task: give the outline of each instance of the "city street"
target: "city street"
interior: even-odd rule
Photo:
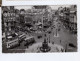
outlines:
[[[46,31],[49,30],[47,31],[51,31],[51,33],[50,34],[46,32],[46,36],[47,34],[46,38],[49,43],[53,43],[58,44],[64,47],[64,49],[67,49],[71,48],[70,45],[69,47],[69,43],[71,43],[75,45],[76,46],[77,46],[76,39],[77,39],[76,35],[71,34],[68,30],[64,28],[63,24],[60,22],[59,21],[59,19],[57,22],[58,17],[53,23],[52,27],[53,26],[54,26],[52,30],[50,26]],[[15,53],[20,52],[18,51],[23,52],[24,52],[27,47],[28,46],[24,46],[24,41],[20,44],[21,45],[15,48],[11,49],[7,50],[9,51],[4,50],[7,52],[14,52],[15,50]],[[43,42],[44,40],[44,33],[36,34],[38,33],[30,33],[30,35],[34,36],[36,43]],[[41,37],[43,38],[38,38],[39,35],[43,36]],[[75,49],[76,52],[76,48],[73,48],[73,46],[72,49]],[[60,29],[58,32],[59,27]],[[60,24],[57,23],[59,22]],[[23,33],[24,33],[24,32],[23,31]],[[29,45],[29,47],[30,47],[30,46]],[[68,51],[69,50],[67,50],[67,51]]]
[[[33,50],[35,51],[33,52],[35,52],[38,46],[38,44],[42,47],[40,51],[42,50],[46,52],[46,51],[48,52],[52,51],[52,52],[56,51],[54,52],[77,52],[77,14],[76,16],[77,10],[76,5],[72,5],[66,6],[68,5],[64,6],[65,5],[61,6],[49,6],[45,5],[41,6],[37,6],[33,5],[35,6],[28,6],[31,8],[27,8],[27,5],[25,9],[23,5],[22,7],[16,6],[8,6],[2,7],[3,13],[2,13],[3,15],[2,20],[3,18],[2,27],[2,31],[3,29],[2,36],[3,34],[2,40],[3,38],[2,43],[2,52],[5,53],[22,53],[26,51],[26,50],[30,51],[29,49],[31,48],[32,50],[33,46],[35,46]],[[54,47],[57,45],[58,47]],[[22,8],[23,6],[23,10]],[[49,47],[48,45],[49,43]],[[61,45],[61,49],[60,47]],[[58,49],[59,48],[59,51]],[[57,50],[54,50],[55,49]]]

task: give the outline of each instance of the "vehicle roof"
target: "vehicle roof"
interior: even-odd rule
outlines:
[[[25,40],[33,38],[33,36],[26,36]]]

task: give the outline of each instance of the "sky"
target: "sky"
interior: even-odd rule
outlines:
[[[60,7],[70,7],[70,5],[54,5],[49,7],[53,8],[52,9],[56,10]],[[33,7],[31,6],[15,6],[15,8],[20,10],[21,9],[26,9],[24,10],[30,9]]]

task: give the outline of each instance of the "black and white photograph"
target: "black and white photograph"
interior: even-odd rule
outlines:
[[[4,6],[0,7],[2,8],[1,12],[2,18],[1,16],[2,22],[1,20],[2,28],[2,53],[51,53],[62,52],[60,53],[67,52],[78,52],[77,49],[78,49],[77,38],[77,5],[23,5],[19,6]]]

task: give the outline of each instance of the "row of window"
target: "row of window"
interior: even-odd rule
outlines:
[[[6,17],[10,17],[13,16],[11,17],[15,16],[15,13],[3,13],[3,16]]]

